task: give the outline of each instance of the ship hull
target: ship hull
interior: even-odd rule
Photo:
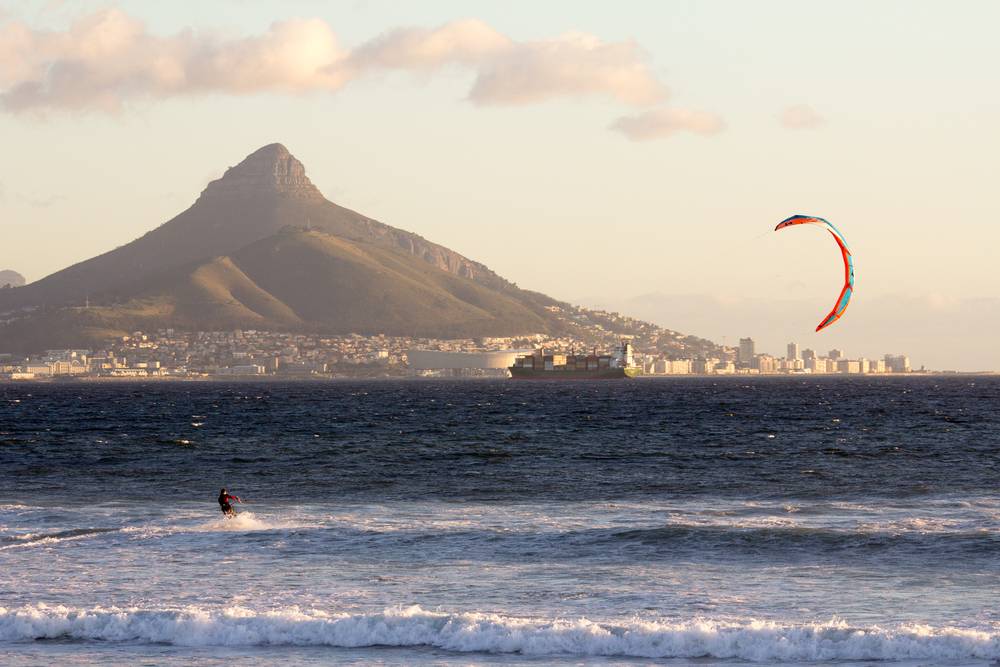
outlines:
[[[567,380],[622,379],[632,378],[640,374],[640,368],[616,368],[593,370],[538,370],[529,368],[509,367],[513,379]]]

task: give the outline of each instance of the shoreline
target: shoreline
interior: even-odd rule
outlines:
[[[37,385],[131,384],[142,383],[233,383],[259,384],[325,383],[353,381],[511,381],[517,378],[460,376],[452,377],[399,376],[330,376],[308,377],[250,376],[211,376],[199,377],[150,376],[146,377],[78,377],[31,379],[0,379],[0,386]],[[773,380],[876,379],[955,378],[993,377],[1000,376],[1000,371],[928,372],[865,374],[764,374],[744,375],[730,374],[720,375],[684,374],[643,375],[620,380],[648,381],[660,381],[709,379],[722,381]],[[568,382],[593,382],[587,379],[575,379],[541,378],[540,383],[561,384]],[[601,380],[602,385],[608,380]]]

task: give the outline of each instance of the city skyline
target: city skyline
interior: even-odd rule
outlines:
[[[588,306],[603,306],[720,342],[734,328],[751,332],[772,347],[794,336],[806,344],[864,350],[905,349],[934,368],[1000,369],[1000,356],[989,339],[1000,310],[998,277],[990,270],[997,203],[989,196],[999,99],[988,81],[998,48],[988,30],[1000,16],[995,3],[968,3],[960,15],[932,2],[823,5],[783,2],[757,7],[720,3],[638,3],[627,18],[601,6],[553,3],[531,12],[505,12],[486,3],[429,3],[418,9],[377,2],[351,5],[218,3],[191,17],[179,8],[141,3],[25,2],[0,12],[0,53],[8,54],[0,85],[0,128],[15,159],[0,165],[0,231],[5,248],[0,264],[33,280],[134,239],[182,210],[206,184],[257,144],[281,140],[308,163],[317,186],[332,200],[455,249],[528,288]],[[168,61],[188,77],[183,85],[159,70],[117,70],[123,55],[180,45],[187,34],[219,57],[273,47],[286,59],[250,84],[222,65],[194,81],[195,60]],[[818,312],[828,308],[839,281],[836,255],[818,234],[772,235],[770,228],[791,213],[821,214],[840,226],[858,256],[858,291],[844,319],[820,335],[808,333]],[[85,63],[76,89],[65,89],[45,72]],[[803,48],[786,37],[823,24],[824,48]],[[523,238],[563,251],[542,261],[523,250]],[[514,62],[538,77],[517,88],[505,68]],[[120,39],[86,50],[94,24]],[[301,35],[304,51],[280,51],[289,34]],[[347,57],[355,68],[336,74],[324,67]],[[561,65],[577,67],[581,77],[566,79]],[[702,313],[685,312],[686,299],[701,304]]]
[[[147,333],[139,331],[107,341],[95,349],[52,349],[25,357],[0,352],[0,380],[25,381],[73,378],[140,379],[262,378],[269,376],[287,379],[314,377],[507,377],[523,359],[545,359],[546,371],[571,359],[584,364],[610,360],[614,354],[608,348],[616,336],[599,324],[590,333],[605,340],[602,346],[576,337],[536,334],[523,336],[449,339],[378,335],[328,335],[250,330],[216,331],[187,331],[168,329]],[[784,358],[757,351],[753,338],[741,338],[737,348],[696,353],[659,349],[649,344],[659,342],[665,332],[655,332],[649,337],[623,336],[620,362],[636,369],[636,376],[700,375],[705,376],[788,375],[861,375],[908,374],[914,371],[907,355],[888,353],[877,359],[850,356],[835,347],[824,354],[789,342]],[[641,350],[623,343],[641,339]],[[940,373],[921,367],[917,372]]]

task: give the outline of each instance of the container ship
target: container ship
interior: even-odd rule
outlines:
[[[595,353],[587,355],[546,354],[543,350],[538,350],[530,355],[518,356],[509,368],[512,377],[516,379],[554,379],[558,380],[595,379],[619,379],[637,377],[642,369],[633,365],[633,353],[631,343],[625,341],[614,354],[599,355]]]

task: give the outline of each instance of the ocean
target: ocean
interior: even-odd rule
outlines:
[[[414,380],[275,383],[155,382],[0,385],[0,664],[6,665],[633,665],[991,665],[1000,658],[1000,379],[988,377],[824,377],[816,378],[678,378],[593,382]],[[224,519],[215,500],[222,486],[244,499],[236,519]]]

